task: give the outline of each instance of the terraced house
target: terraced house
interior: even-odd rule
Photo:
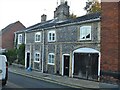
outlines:
[[[47,16],[44,13],[41,17],[41,22],[29,27],[25,30],[16,32],[17,41],[17,48],[20,44],[25,43],[25,68],[32,67],[32,69],[42,72],[61,75],[65,75],[71,77],[75,77],[93,80],[99,80],[100,78],[100,13],[98,13],[88,14],[80,17],[74,18],[70,18],[69,12],[69,8],[70,8],[67,3],[61,0],[61,2],[54,12],[54,18],[51,20],[46,21]]]

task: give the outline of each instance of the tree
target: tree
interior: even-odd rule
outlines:
[[[72,15],[71,13],[69,17],[72,18],[76,18],[77,16],[72,13]]]
[[[84,10],[88,11],[87,12],[87,14],[97,12],[101,12],[101,2],[100,4],[98,0],[88,0],[86,3],[86,7],[85,5]]]
[[[6,52],[2,54],[5,54],[7,58],[10,65],[17,59],[17,50],[15,49],[11,49]]]
[[[18,63],[24,65],[25,63],[25,44],[21,44],[19,47],[17,54],[18,52]]]

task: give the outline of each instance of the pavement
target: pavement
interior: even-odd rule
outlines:
[[[105,83],[93,81],[85,80],[76,78],[72,78],[65,76],[54,75],[46,73],[38,72],[40,71],[31,70],[27,70],[24,68],[20,66],[14,65],[10,65],[8,71],[9,69],[9,72],[15,73],[21,75],[25,75],[23,76],[29,77],[40,80],[42,80],[55,83],[67,86],[74,88],[80,88],[84,90],[90,89],[94,90],[92,89],[97,89],[102,90],[104,89],[107,90],[105,89],[110,90],[120,90],[120,85],[114,84]]]

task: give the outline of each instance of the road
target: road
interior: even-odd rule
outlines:
[[[9,72],[9,77],[7,85],[3,87],[3,90],[7,89],[8,88],[60,88],[67,89],[68,87],[69,90],[73,90],[73,89],[67,86],[65,86],[58,84],[44,81],[31,78],[23,76]]]

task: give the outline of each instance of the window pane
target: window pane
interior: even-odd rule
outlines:
[[[51,40],[51,33],[49,33],[49,40]]]
[[[19,34],[18,37],[18,44],[22,44],[22,34]]]
[[[90,40],[91,38],[91,26],[84,26],[80,28],[80,40]]]
[[[52,55],[52,61],[50,62],[54,63],[54,55]]]
[[[38,35],[38,41],[40,41],[40,35]]]
[[[53,64],[54,64],[54,55],[53,54],[49,54],[48,59],[48,63]]]
[[[40,61],[40,60],[39,57],[40,59],[40,54],[39,53],[35,53],[35,61]]]
[[[50,31],[48,34],[48,41],[55,41],[55,31]]]
[[[55,40],[55,34],[53,32],[52,40]]]
[[[40,41],[41,39],[41,33],[39,32],[38,34],[38,31],[35,35],[35,41]]]
[[[35,39],[37,42],[37,35],[36,33]]]
[[[90,34],[89,33],[86,37],[86,38],[90,38]]]

